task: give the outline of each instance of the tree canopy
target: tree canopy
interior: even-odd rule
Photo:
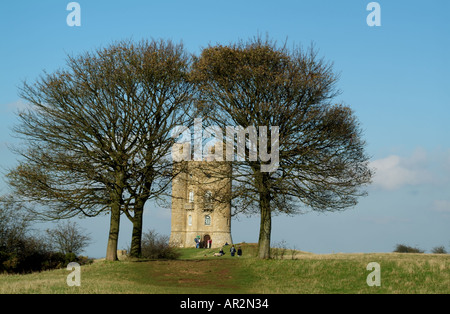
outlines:
[[[9,183],[24,201],[39,204],[35,213],[48,219],[59,219],[108,213],[111,219],[106,259],[115,260],[116,255],[120,216],[124,213],[133,224],[131,254],[138,257],[141,252],[143,210],[147,200],[161,196],[177,173],[170,156],[175,139],[171,132],[178,126],[192,127],[195,117],[201,117],[207,126],[240,128],[244,146],[235,145],[233,133],[231,145],[229,136],[215,136],[232,150],[227,157],[238,156],[237,160],[232,161],[232,194],[227,193],[225,201],[232,201],[236,213],[259,214],[261,218],[259,241],[259,258],[270,258],[271,216],[276,213],[295,214],[308,209],[316,211],[339,211],[356,205],[359,197],[365,195],[364,186],[370,183],[372,173],[369,168],[362,131],[356,116],[350,107],[336,102],[338,75],[334,72],[332,64],[319,57],[314,47],[306,49],[281,47],[271,40],[258,37],[248,41],[205,47],[199,56],[193,57],[185,51],[182,45],[166,41],[123,41],[77,56],[68,56],[66,67],[50,74],[45,72],[34,84],[24,83],[19,95],[32,106],[19,114],[20,122],[14,133],[23,140],[24,146],[15,150],[23,157],[18,166],[8,174]],[[223,174],[217,174],[219,182]]]
[[[171,180],[170,161],[167,157],[172,146],[171,130],[177,125],[189,123],[189,115],[194,86],[188,79],[190,58],[181,44],[155,40],[136,43],[124,41],[74,57],[68,56],[67,67],[50,74],[45,73],[33,84],[24,83],[20,95],[33,107],[20,113],[20,123],[14,131],[25,143],[25,148],[17,151],[23,158],[18,167],[9,172],[9,183],[23,199],[40,204],[42,209],[38,214],[51,219],[71,218],[77,215],[92,216],[105,212],[111,215],[110,237],[107,254],[107,259],[116,259],[117,240],[121,213],[125,213],[134,224],[132,251],[139,255],[143,212],[146,201],[162,192]]]
[[[198,105],[206,120],[223,128],[228,125],[238,125],[247,130],[254,130],[259,141],[246,139],[245,157],[233,163],[233,197],[237,211],[259,213],[261,217],[259,244],[259,256],[267,259],[270,255],[271,214],[275,212],[293,214],[302,209],[308,208],[317,211],[333,211],[342,210],[355,205],[358,197],[366,195],[362,187],[370,182],[371,172],[368,166],[369,157],[365,154],[361,128],[350,107],[332,102],[339,92],[336,88],[338,77],[334,72],[331,64],[319,58],[314,47],[305,50],[298,48],[289,50],[286,46],[278,47],[273,41],[258,39],[227,45],[218,45],[205,48],[194,64],[194,73],[201,92],[201,100]],[[258,151],[267,149],[271,154],[277,153],[279,161],[272,171],[264,171],[262,167],[270,162],[261,158],[249,158],[256,145]],[[276,129],[278,135],[270,138],[261,133],[261,127],[267,127],[269,131]]]

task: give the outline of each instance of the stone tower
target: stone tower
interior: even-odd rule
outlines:
[[[195,238],[199,239],[200,247],[205,247],[210,239],[212,248],[222,247],[226,243],[231,244],[231,203],[230,199],[231,191],[231,179],[230,181],[231,168],[230,163],[221,161],[181,161],[173,168],[177,173],[172,182],[172,200],[171,229],[170,244],[179,247],[196,247]]]

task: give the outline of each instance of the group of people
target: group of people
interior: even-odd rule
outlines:
[[[235,256],[237,254],[238,257],[241,257],[242,255],[242,251],[241,247],[238,247],[237,251],[234,245],[232,245],[232,247],[230,249],[230,254],[231,256]],[[221,256],[225,254],[223,250],[223,248],[221,248],[218,254],[220,254],[217,256]]]
[[[200,237],[199,236],[195,238],[194,237],[194,241],[196,244],[196,248],[201,248],[199,247],[207,248],[211,248],[212,242],[212,240],[210,239],[207,240],[202,243],[202,241],[200,241]]]
[[[206,240],[204,244],[200,241],[200,236],[198,236],[194,238],[194,242],[196,243],[196,248],[200,248],[202,245],[203,244],[204,246],[204,248],[211,248],[212,240],[210,239]],[[236,256],[241,257],[242,255],[242,250],[240,246],[239,246],[237,250],[233,244],[230,249],[230,255],[233,256],[238,255]],[[216,256],[222,256],[225,254],[223,250],[223,248],[221,248],[219,252],[214,254]],[[230,244],[226,243],[225,242],[225,246],[227,246]]]

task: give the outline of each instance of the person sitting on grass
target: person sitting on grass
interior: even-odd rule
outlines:
[[[234,256],[236,252],[236,248],[234,246],[233,244],[230,250],[231,256]]]

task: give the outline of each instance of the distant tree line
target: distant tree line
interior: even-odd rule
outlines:
[[[11,198],[2,197],[0,200],[0,273],[26,273],[36,271],[40,271],[64,267],[71,262],[77,262],[81,264],[90,263],[90,259],[80,255],[89,243],[90,239],[77,224],[68,222],[58,225],[55,229],[47,230],[45,234],[40,234],[32,230],[30,217],[25,209]]]
[[[402,244],[397,244],[393,252],[400,253],[423,253],[426,251],[417,247],[413,247],[408,245]],[[445,246],[437,246],[432,248],[431,253],[436,254],[447,254],[447,252],[445,248]]]

